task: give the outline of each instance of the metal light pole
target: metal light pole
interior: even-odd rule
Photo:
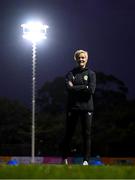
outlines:
[[[32,149],[31,147],[32,153],[31,151],[32,155],[32,159],[31,162],[33,163],[35,162],[35,158],[34,160],[35,156],[35,101],[36,97],[35,94],[36,86],[35,88],[36,80],[36,44],[34,41],[32,44]]]
[[[48,27],[47,25],[44,25],[39,22],[29,22],[31,23],[23,24],[21,26],[23,29],[23,38],[30,40],[32,43],[32,126],[31,131],[32,129],[31,138],[31,163],[35,163],[35,116],[36,96],[36,64],[36,48],[37,42],[38,42],[43,39],[46,39],[46,31]]]

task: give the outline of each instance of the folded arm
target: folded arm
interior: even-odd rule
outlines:
[[[73,92],[78,91],[83,91],[87,93],[94,94],[96,86],[96,76],[95,72],[91,71],[89,73],[89,82],[86,86],[86,84],[82,85],[74,85],[73,80],[74,82],[74,77],[72,73],[73,72],[68,73],[66,77],[65,84],[66,82],[66,87],[68,91],[75,91]]]
[[[70,72],[71,73],[67,74],[65,82],[66,83],[66,87],[68,91],[75,91],[73,92],[77,91],[81,91],[88,90],[88,86],[86,85],[75,85],[73,84],[74,78],[73,74]]]

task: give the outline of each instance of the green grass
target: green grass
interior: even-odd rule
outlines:
[[[72,165],[68,165],[70,166],[62,165],[38,165],[34,164],[36,165],[20,165],[16,166],[2,165],[0,167],[0,179],[75,179],[73,178],[78,179],[135,179],[135,167],[133,166],[92,166]]]

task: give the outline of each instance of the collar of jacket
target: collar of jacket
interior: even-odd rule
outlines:
[[[77,67],[77,71],[82,72],[88,70],[88,67],[87,66],[84,68]]]

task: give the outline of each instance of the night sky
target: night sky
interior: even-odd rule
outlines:
[[[111,74],[125,83],[129,90],[129,98],[135,98],[135,81],[134,83],[135,72],[135,0],[0,0],[0,17],[1,15],[0,31],[0,96],[9,98],[14,100],[16,99],[25,104],[31,104],[31,64],[32,60],[31,43],[28,41],[22,38],[22,30],[20,25],[31,20],[40,20],[49,26],[48,32],[46,40],[38,44],[37,59],[37,90],[48,80],[52,80],[58,76],[64,76],[75,64],[73,57],[74,52],[78,49],[83,49],[89,51],[89,63],[92,69],[96,71],[100,71],[106,74]]]

